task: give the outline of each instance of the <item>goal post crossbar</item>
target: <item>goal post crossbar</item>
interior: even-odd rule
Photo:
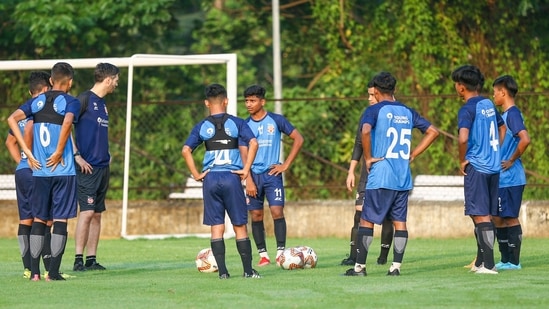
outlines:
[[[229,103],[227,108],[227,112],[233,115],[237,115],[237,56],[233,53],[228,54],[177,55],[159,54],[135,54],[129,57],[87,58],[61,59],[23,60],[4,60],[0,61],[0,71],[40,70],[51,69],[56,62],[69,62],[74,69],[94,68],[98,63],[105,62],[113,64],[119,67],[128,67],[128,73],[127,106],[126,121],[126,132],[124,156],[124,169],[123,192],[122,210],[121,237],[129,239],[140,238],[153,238],[162,237],[165,235],[127,235],[127,228],[129,177],[131,134],[131,124],[133,89],[133,81],[134,67],[174,66],[193,65],[226,64],[226,86],[228,99]]]

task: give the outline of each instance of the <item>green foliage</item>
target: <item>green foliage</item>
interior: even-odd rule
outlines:
[[[549,87],[549,25],[547,1],[540,0],[500,1],[419,1],[314,0],[280,4],[280,22],[283,77],[283,113],[306,137],[303,150],[286,176],[291,199],[308,195],[300,189],[306,185],[316,190],[311,196],[324,197],[340,194],[333,188],[342,186],[346,168],[351,155],[353,131],[367,102],[366,83],[378,71],[389,71],[397,77],[397,98],[417,110],[442,131],[443,135],[412,165],[414,173],[456,174],[458,166],[456,156],[457,111],[462,104],[456,96],[450,74],[455,67],[467,63],[477,65],[486,76],[485,95],[490,96],[492,82],[498,75],[509,74],[517,79],[520,89],[517,103],[524,116],[533,143],[523,156],[524,165],[529,171],[529,183],[548,184],[549,162],[545,157],[548,141],[546,120],[549,103],[544,94]],[[128,56],[137,53],[203,54],[208,53],[236,53],[238,57],[238,91],[253,83],[263,84],[268,90],[267,99],[272,99],[273,68],[272,13],[270,3],[262,0],[181,1],[169,0],[146,1],[36,0],[22,1],[8,0],[0,2],[0,59],[24,59]],[[205,65],[136,69],[134,83],[134,114],[132,143],[136,145],[132,158],[141,173],[147,173],[147,180],[137,174],[131,180],[144,196],[162,197],[171,186],[180,186],[187,172],[179,153],[190,126],[206,114],[201,102],[203,85],[226,80],[225,71],[218,66]],[[26,99],[26,72],[0,72],[0,107],[0,118],[5,119],[15,107]],[[125,106],[114,105],[111,129],[115,156],[121,162],[123,157]],[[81,92],[93,84],[90,71],[78,71],[73,92]],[[113,163],[113,187],[120,187],[124,166]],[[125,102],[126,93],[120,91],[108,96],[108,102]],[[122,77],[119,89],[125,89],[127,82]],[[0,159],[7,163],[7,153],[0,153]],[[239,107],[239,116],[246,117],[246,111]],[[541,198],[543,189],[532,194]],[[154,187],[164,188],[152,194]],[[159,106],[145,106],[152,101]],[[415,142],[421,137],[416,131]]]

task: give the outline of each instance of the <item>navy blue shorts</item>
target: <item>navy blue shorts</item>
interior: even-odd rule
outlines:
[[[518,218],[521,206],[523,193],[525,186],[521,184],[520,186],[516,186],[501,188],[499,188],[499,203],[498,212],[497,216],[504,218]]]
[[[20,220],[33,219],[34,217],[32,213],[31,198],[32,191],[33,185],[33,181],[32,170],[29,168],[23,168],[15,171],[15,179],[17,200],[18,206],[19,216]]]
[[[409,191],[400,191],[385,189],[366,189],[361,218],[367,221],[380,225],[384,222],[386,218],[393,221],[406,222],[407,216],[408,201]]]
[[[285,206],[285,191],[283,185],[283,181],[282,174],[276,175],[269,175],[267,171],[263,173],[258,175],[256,174],[252,174],[253,180],[257,188],[257,197],[246,196],[247,198],[247,204],[248,210],[259,210],[263,209],[265,198],[268,202],[269,206]]]
[[[93,168],[92,173],[90,174],[83,174],[78,167],[76,170],[76,174],[78,187],[78,200],[80,207],[80,211],[92,210],[97,213],[100,213],[106,210],[105,201],[106,195],[109,185],[110,170],[109,167]]]
[[[77,213],[77,195],[76,176],[55,176],[53,177],[34,177],[34,186],[31,199],[33,212],[34,217],[45,221],[53,219],[68,219],[76,217]]]
[[[248,218],[244,190],[239,175],[228,172],[211,172],[207,173],[203,181],[204,216],[203,220],[203,224],[211,226],[214,225],[224,224],[226,211],[233,225],[243,225],[247,224]]]
[[[465,215],[472,216],[485,216],[489,215],[496,216],[498,208],[499,174],[487,174],[479,172],[470,164],[468,164],[465,169],[466,174],[464,178]]]

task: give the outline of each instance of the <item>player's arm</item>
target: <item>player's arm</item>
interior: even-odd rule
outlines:
[[[500,146],[503,145],[504,140],[506,135],[506,125],[502,125],[498,127],[499,135],[499,142]]]
[[[52,155],[46,160],[46,167],[51,167],[51,171],[53,172],[60,162],[64,166],[63,156],[64,150],[71,133],[74,116],[73,112],[66,112],[59,135],[58,143],[56,149]]]
[[[346,186],[348,190],[352,192],[354,188],[355,184],[355,171],[357,164],[358,166],[358,161],[356,160],[351,160],[350,163],[347,177],[346,182]]]
[[[247,177],[245,180],[245,187],[246,195],[254,197],[258,196],[257,195],[257,187],[254,181],[253,182],[253,177]],[[239,146],[240,151],[242,160],[242,162],[246,162],[247,161],[248,153],[248,147],[246,146]]]
[[[352,191],[355,185],[355,178],[356,180],[355,171],[356,167],[361,159],[363,155],[362,140],[361,131],[357,130],[355,137],[355,141],[351,158],[351,160],[346,181],[347,190]]]
[[[517,147],[515,151],[509,159],[510,160],[502,161],[502,166],[503,170],[506,170],[513,165],[514,162],[520,158],[525,151],[529,145],[531,141],[528,133],[526,130],[522,130],[518,133],[519,141]]]
[[[8,117],[7,121],[10,128],[13,134],[17,141],[17,143],[26,156],[30,166],[33,169],[41,169],[40,163],[36,160],[31,151],[19,129],[18,122],[26,118],[25,114],[22,109],[17,109]]]
[[[232,173],[240,174],[239,175],[242,180],[247,179],[250,172],[250,170],[258,150],[258,143],[256,138],[255,137],[251,139],[250,140],[248,144],[248,149],[246,161],[244,163],[244,167],[240,170],[232,171]]]
[[[366,166],[366,169],[369,174],[370,170],[370,169],[373,163],[377,162],[384,159],[385,158],[373,158],[372,156],[371,133],[372,126],[368,123],[364,123],[362,126],[361,133],[361,139],[363,151],[363,154]]]
[[[209,170],[206,171],[202,173],[199,172],[194,161],[192,154],[192,148],[187,145],[184,145],[182,149],[182,155],[185,160],[187,166],[193,178],[197,181],[202,181],[205,176],[208,172]]]
[[[11,134],[8,134],[6,138],[5,144],[13,160],[14,160],[18,165],[21,159],[21,153],[18,146],[16,138]]]
[[[426,150],[435,140],[439,135],[439,133],[438,129],[431,125],[432,126],[429,126],[424,135],[422,139],[419,143],[412,151],[410,157],[410,162],[412,161],[418,156]]]
[[[278,175],[286,171],[291,165],[297,156],[303,144],[304,140],[303,136],[299,132],[297,129],[294,129],[289,136],[293,140],[292,147],[288,155],[282,164],[273,166],[273,168],[269,171],[269,175]]]
[[[459,129],[458,138],[458,149],[459,153],[460,171],[462,175],[466,175],[465,170],[466,165],[470,162],[469,161],[465,159],[468,144],[469,130],[469,129],[464,127]]]

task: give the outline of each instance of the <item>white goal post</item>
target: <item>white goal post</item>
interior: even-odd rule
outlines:
[[[130,57],[88,58],[62,59],[30,60],[8,60],[0,61],[0,71],[43,70],[50,70],[56,62],[67,62],[75,69],[94,68],[98,63],[107,62],[115,65],[119,67],[128,67],[127,111],[126,117],[123,192],[121,232],[121,237],[128,239],[143,238],[180,237],[190,235],[127,235],[127,229],[128,201],[131,131],[133,84],[134,67],[174,66],[193,65],[216,64],[226,64],[226,86],[229,103],[227,112],[233,115],[237,115],[237,57],[235,53],[229,54],[178,55],[146,54],[135,54]]]

